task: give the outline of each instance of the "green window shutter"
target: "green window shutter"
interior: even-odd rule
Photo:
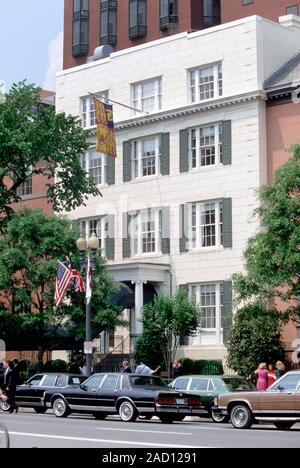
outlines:
[[[223,165],[231,165],[232,163],[232,127],[231,120],[227,120],[229,121],[223,121],[222,125],[223,127],[223,154],[222,161]]]
[[[123,181],[128,183],[131,179],[131,141],[129,140],[130,141],[125,141],[123,144]]]
[[[115,216],[113,215],[108,215],[107,218],[107,227],[106,248],[106,258],[109,260],[114,260],[115,258]]]
[[[230,330],[232,326],[233,319],[232,304],[232,283],[231,281],[227,281],[223,283],[223,341],[225,345],[228,341]]]
[[[130,258],[131,256],[131,242],[129,230],[130,217],[129,213],[123,213],[123,258]]]
[[[162,218],[161,229],[162,234],[161,243],[161,248],[162,254],[170,254],[170,207],[163,207],[161,211],[161,220]]]
[[[188,252],[188,205],[180,205],[180,214],[179,212],[180,220],[180,253],[183,253]]]
[[[189,130],[185,129],[180,131],[180,172],[188,172],[189,170],[189,165],[188,144],[188,131]]]
[[[114,185],[115,183],[115,158],[113,157],[107,156],[107,166],[106,181],[108,185]]]
[[[168,133],[163,133],[161,136],[161,140],[160,159],[160,171],[161,175],[169,175],[170,173],[170,134]]]
[[[232,200],[231,198],[227,198],[223,200],[223,247],[226,248],[232,248],[233,241],[232,240]]]

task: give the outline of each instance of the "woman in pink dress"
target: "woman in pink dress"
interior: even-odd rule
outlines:
[[[267,369],[267,364],[265,363],[261,363],[255,373],[258,377],[256,387],[258,391],[265,391],[268,387],[268,375],[269,373]]]

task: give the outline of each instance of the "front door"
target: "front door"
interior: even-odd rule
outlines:
[[[39,401],[38,390],[42,382],[45,378],[45,375],[41,374],[37,374],[31,378],[23,385],[17,387],[16,397],[16,401],[19,405],[24,406],[29,406],[29,407],[38,405]]]
[[[105,375],[103,374],[97,374],[91,377],[76,389],[70,389],[70,393],[67,399],[70,406],[73,411],[77,411],[84,412],[84,411],[91,412],[96,412],[97,410],[99,394],[98,393],[99,387]]]

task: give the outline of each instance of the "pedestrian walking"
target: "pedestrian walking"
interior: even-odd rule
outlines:
[[[7,398],[7,403],[8,403],[10,407],[9,412],[12,413],[15,411],[17,414],[18,410],[18,407],[15,401],[16,387],[17,386],[16,381],[16,375],[14,371],[13,372],[14,366],[12,362],[4,361],[3,366],[5,370],[4,377],[4,381],[3,386],[5,394]]]
[[[172,366],[172,378],[174,379],[182,375],[183,375],[184,371],[183,367],[179,360],[175,360]]]
[[[265,391],[268,387],[268,375],[267,364],[265,363],[261,363],[255,373],[258,377],[256,387],[258,391]]]
[[[127,361],[123,361],[122,365],[123,369],[123,373],[132,373],[131,367],[129,366],[129,362]]]
[[[269,364],[268,367],[268,388],[275,382],[276,378],[276,371],[273,364]]]

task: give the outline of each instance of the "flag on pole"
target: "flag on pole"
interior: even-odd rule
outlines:
[[[91,276],[91,273],[90,258],[88,254],[88,259],[86,275],[86,304],[89,304],[90,301],[92,296]]]
[[[63,300],[65,296],[67,290],[72,279],[72,274],[70,270],[62,263],[59,261],[57,261],[56,285],[55,288],[55,303],[56,307],[59,307]]]
[[[117,157],[115,132],[113,116],[113,109],[112,105],[107,104],[95,98],[94,99],[94,106],[96,114],[97,135],[96,146],[96,151],[108,155],[106,156]]]
[[[70,258],[66,256],[67,268],[71,271],[72,275],[72,285],[74,288],[75,292],[85,292],[85,287],[84,282],[82,277],[76,268],[74,264]]]

